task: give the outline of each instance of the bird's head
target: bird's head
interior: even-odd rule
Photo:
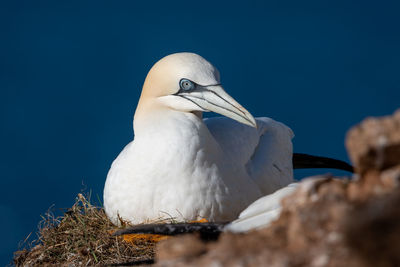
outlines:
[[[163,108],[167,108],[182,112],[187,112],[198,113],[212,111],[233,119],[237,121],[251,126],[256,128],[256,122],[252,115],[236,101],[224,91],[223,87],[221,86],[219,72],[214,66],[202,57],[193,53],[176,53],[165,57],[160,60],[152,67],[147,76],[144,84],[137,111],[139,110],[149,102]]]

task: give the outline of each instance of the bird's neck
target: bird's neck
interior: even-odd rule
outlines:
[[[150,138],[162,139],[166,138],[168,139],[181,138],[183,143],[187,139],[202,139],[201,142],[205,141],[210,144],[210,143],[218,145],[206,126],[203,121],[201,112],[182,112],[158,105],[156,102],[146,101],[139,104],[134,117],[134,127],[135,139]]]
[[[181,112],[170,109],[153,109],[151,113],[141,114],[135,113],[134,126],[135,137],[134,142],[137,147],[145,143],[148,150],[152,152],[151,156],[153,159],[159,157],[164,158],[166,154],[175,156],[173,157],[180,162],[179,165],[186,166],[192,164],[197,161],[201,162],[202,166],[207,166],[208,163],[217,162],[223,152],[221,148],[211,133],[199,114],[185,112]],[[206,164],[203,162],[207,160],[210,161]],[[204,155],[208,155],[206,158]]]
[[[176,128],[173,126],[187,127],[189,123],[190,126],[202,124],[202,116],[201,112],[197,113],[182,112],[170,109],[170,108],[161,105],[153,100],[147,100],[145,101],[141,99],[139,103],[135,112],[133,124],[134,127],[135,137],[152,134],[156,131],[157,132],[167,130],[167,131]]]

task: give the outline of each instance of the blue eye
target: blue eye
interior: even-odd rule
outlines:
[[[181,89],[186,91],[191,90],[195,88],[195,84],[191,81],[187,79],[181,79],[179,83]]]

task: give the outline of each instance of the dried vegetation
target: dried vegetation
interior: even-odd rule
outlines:
[[[36,240],[26,248],[15,253],[14,262],[15,266],[36,266],[40,265],[55,266],[63,265],[74,266],[117,265],[131,263],[151,263],[154,256],[154,248],[155,242],[148,239],[136,239],[133,244],[125,241],[120,237],[112,236],[112,232],[118,229],[108,220],[103,209],[92,205],[82,194],[78,194],[76,203],[60,217],[54,217],[51,213],[47,213],[39,227],[38,239]]]

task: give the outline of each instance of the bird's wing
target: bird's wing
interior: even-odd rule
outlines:
[[[244,166],[249,160],[252,156],[259,142],[260,136],[258,132],[255,128],[237,122],[231,119],[224,117],[215,117],[204,119],[204,121],[213,137],[214,137],[221,148],[226,156],[227,154],[235,164],[239,164]]]
[[[267,226],[273,221],[279,217],[281,210],[281,200],[288,195],[295,191],[298,186],[298,183],[293,183],[279,190],[272,194],[263,197],[254,202],[239,215],[239,218],[227,225],[224,229],[233,232],[248,232],[246,231],[262,228]]]
[[[272,119],[264,117],[257,118],[257,129],[234,121],[230,119],[222,117],[216,117],[218,118],[204,119],[211,133],[224,151],[226,155],[230,156],[235,164],[241,164],[246,170],[249,175],[259,187],[261,191],[264,195],[270,194],[279,189],[287,185],[293,181],[292,156],[292,142],[293,132],[285,125]]]
[[[253,178],[260,188],[262,193],[266,195],[270,194],[283,187],[293,182],[293,175],[292,156],[293,154],[292,139],[294,135],[291,129],[282,123],[276,121],[265,117],[257,118],[258,130],[260,137],[259,143],[256,150],[252,156],[246,167],[251,177]]]

